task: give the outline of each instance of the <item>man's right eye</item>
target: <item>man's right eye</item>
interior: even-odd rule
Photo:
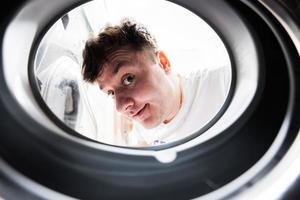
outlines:
[[[108,90],[107,93],[107,95],[113,97],[114,95],[114,91],[112,90]]]

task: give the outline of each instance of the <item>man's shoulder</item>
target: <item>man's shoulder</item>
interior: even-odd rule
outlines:
[[[231,70],[230,66],[224,65],[225,66],[211,67],[201,68],[197,70],[191,72],[187,74],[183,75],[184,79],[190,84],[199,82],[200,81],[204,81],[211,78],[220,78],[231,77]]]
[[[230,71],[230,67],[228,65],[224,65],[222,66],[209,66],[198,68],[189,72],[185,73],[186,74],[181,74],[182,76],[188,79],[197,78],[201,77],[201,76],[209,74],[225,72]]]

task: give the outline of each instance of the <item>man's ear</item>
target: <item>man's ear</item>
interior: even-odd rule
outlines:
[[[171,66],[169,61],[167,57],[163,51],[159,50],[158,52],[157,50],[157,54],[159,61],[159,63],[162,69],[167,73],[169,73],[171,70]]]

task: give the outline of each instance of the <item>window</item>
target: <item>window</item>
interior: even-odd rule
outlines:
[[[101,92],[97,84],[90,84],[83,81],[81,73],[82,57],[82,51],[89,35],[96,34],[108,23],[114,24],[119,22],[121,18],[127,17],[132,18],[145,25],[156,38],[159,48],[165,51],[171,63],[173,72],[186,76],[194,72],[207,69],[212,70],[224,65],[229,74],[227,80],[230,86],[231,78],[231,68],[228,53],[221,39],[205,21],[190,11],[180,6],[167,1],[133,0],[100,0],[87,3],[74,9],[60,18],[49,30],[44,37],[39,46],[35,61],[35,74],[41,95],[51,111],[70,128],[83,135],[96,141],[108,144],[124,146],[128,146],[128,138],[134,128],[134,122],[116,111],[114,101]],[[210,121],[206,120],[198,129],[199,130]],[[219,111],[226,99],[218,106]],[[185,137],[196,132],[191,130]],[[165,141],[156,143],[165,145]],[[213,119],[216,112],[209,119]]]

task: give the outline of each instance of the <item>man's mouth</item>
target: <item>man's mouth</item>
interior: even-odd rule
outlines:
[[[132,118],[140,118],[141,119],[146,108],[147,108],[148,104],[145,104],[137,113],[132,116]]]

